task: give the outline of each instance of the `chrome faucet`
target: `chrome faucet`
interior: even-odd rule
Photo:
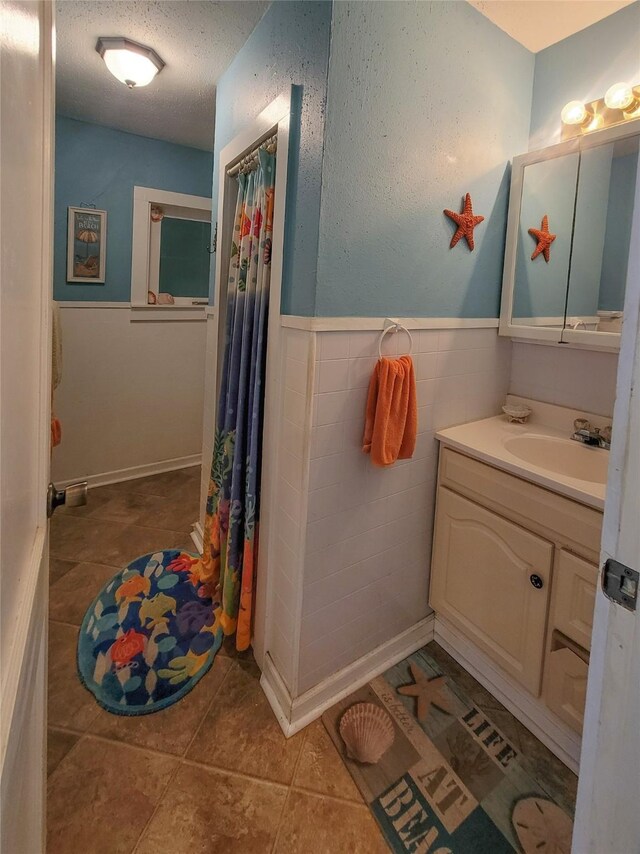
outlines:
[[[608,425],[602,428],[593,427],[587,419],[579,418],[574,421],[574,432],[570,438],[583,444],[609,450],[611,441],[611,426]]]

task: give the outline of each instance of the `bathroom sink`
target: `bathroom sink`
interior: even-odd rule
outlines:
[[[568,439],[530,434],[504,438],[503,443],[505,450],[521,460],[554,473],[585,481],[601,484],[606,484],[609,455],[607,451],[594,447],[589,447]]]

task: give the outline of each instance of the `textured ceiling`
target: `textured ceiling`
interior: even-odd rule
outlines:
[[[209,150],[213,149],[213,137],[216,82],[242,46],[270,3],[247,0],[219,2],[203,0],[63,0],[57,3],[57,111],[64,115],[86,120],[147,136]],[[99,36],[124,36],[154,48],[167,65],[151,84],[138,90],[129,90],[111,75],[94,47]]]
[[[468,0],[471,4],[500,28],[531,51],[535,53],[595,23],[629,4],[635,0]]]

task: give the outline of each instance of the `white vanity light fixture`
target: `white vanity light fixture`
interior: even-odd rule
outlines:
[[[640,118],[640,86],[633,86],[625,82],[618,82],[609,87],[604,97],[587,103],[577,100],[570,101],[563,108],[561,112],[561,118],[563,126],[562,134],[563,138],[569,138],[593,131],[597,129],[623,123],[627,121]]]
[[[103,59],[110,72],[130,89],[143,87],[149,84],[162,69],[166,65],[155,50],[124,37],[99,37],[96,46],[96,50]]]

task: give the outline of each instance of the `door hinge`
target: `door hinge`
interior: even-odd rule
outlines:
[[[608,559],[605,563],[603,571],[603,591],[608,598],[631,611],[636,610],[640,577],[639,572],[613,559]]]

